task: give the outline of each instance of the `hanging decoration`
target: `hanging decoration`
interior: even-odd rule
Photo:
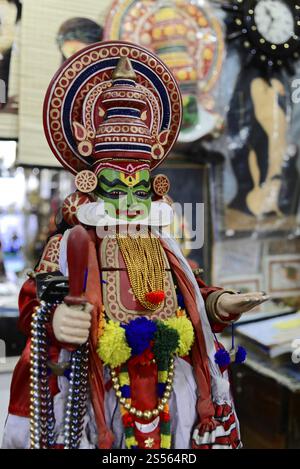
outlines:
[[[231,347],[229,352],[221,346],[215,335],[215,338],[218,349],[215,355],[215,363],[219,365],[222,370],[226,370],[230,363],[240,364],[245,362],[247,356],[247,352],[245,348],[240,345],[239,344],[236,348],[235,344],[234,331],[234,326],[232,323],[231,335],[232,333]]]
[[[154,52],[170,69],[179,83],[183,100],[183,121],[178,141],[184,143],[192,142],[212,133],[221,126],[222,119],[217,105],[216,92],[224,58],[224,46],[223,27],[209,1],[194,2],[190,0],[163,0],[158,2],[154,0],[115,0],[110,9],[105,22],[104,31],[104,38],[108,40],[124,40],[139,44]]]

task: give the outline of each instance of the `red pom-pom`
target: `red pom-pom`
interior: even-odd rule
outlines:
[[[147,301],[153,304],[158,304],[162,302],[165,298],[165,294],[164,291],[160,290],[156,291],[154,291],[146,293],[145,296],[146,301]]]
[[[124,427],[133,427],[134,425],[134,421],[132,415],[128,413],[127,413],[123,415],[122,419]]]
[[[141,354],[130,358],[130,363],[132,364],[149,365],[154,358],[154,353],[150,350],[152,349],[148,348]]]
[[[162,412],[160,415],[161,421],[165,422],[169,422],[170,421],[170,417],[169,413],[165,412]]]

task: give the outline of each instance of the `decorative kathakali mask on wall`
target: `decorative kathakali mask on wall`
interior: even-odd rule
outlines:
[[[221,119],[217,111],[214,93],[221,71],[224,55],[224,44],[222,26],[207,1],[195,2],[188,0],[163,0],[158,2],[154,0],[115,0],[104,25],[104,38],[111,40],[119,39],[136,43],[148,48],[158,55],[171,70],[179,84],[183,99],[183,121],[179,138],[179,142],[191,142],[199,139],[220,127]]]

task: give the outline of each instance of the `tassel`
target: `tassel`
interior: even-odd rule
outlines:
[[[219,365],[221,367],[227,367],[230,363],[230,354],[225,349],[221,348],[215,353],[214,357],[215,359],[215,363]]]
[[[234,337],[234,324],[232,324],[232,349],[230,349],[234,352],[233,355],[234,359],[234,363],[239,364],[243,363],[246,360],[247,352],[245,348],[239,345],[235,350]]]
[[[239,345],[236,352],[235,363],[240,364],[244,362],[246,360],[247,352],[245,348]]]
[[[164,291],[160,290],[156,290],[158,291],[154,291],[146,293],[145,296],[146,301],[147,301],[153,304],[158,304],[162,302],[165,298],[165,294]]]

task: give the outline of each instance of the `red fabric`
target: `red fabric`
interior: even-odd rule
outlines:
[[[156,363],[141,364],[145,361],[141,362],[140,357],[132,357],[128,362],[128,372],[130,377],[131,389],[131,395],[132,405],[139,410],[145,411],[146,410],[154,410],[158,404],[157,395],[158,372]],[[143,449],[147,448],[145,441],[152,437],[153,442],[151,449],[160,449],[160,431],[159,426],[153,431],[147,434],[140,432],[135,426],[135,436],[138,443],[138,447]],[[135,417],[137,421],[144,424],[148,423],[146,420]]]
[[[86,292],[87,299],[93,306],[89,346],[89,377],[91,392],[91,396],[98,432],[98,447],[101,449],[111,449],[114,438],[113,434],[106,425],[105,416],[104,398],[105,394],[105,386],[103,372],[103,365],[97,353],[98,331],[98,327],[99,317],[102,306],[102,296],[99,265],[101,265],[97,258],[96,244],[96,236],[94,230],[89,231],[91,239],[89,247],[89,262]],[[99,246],[97,248],[99,251]]]
[[[19,316],[18,325],[20,329],[26,336],[30,337],[31,325],[31,317],[36,306],[39,306],[39,303],[36,297],[36,285],[34,279],[28,279],[23,285],[20,292],[19,297]]]
[[[198,277],[197,276],[196,280],[198,284],[203,298],[205,303],[208,296],[213,292],[218,291],[223,289],[219,287],[209,287]],[[221,333],[227,326],[226,324],[214,323],[210,320],[211,328],[212,326],[212,331],[215,333]],[[231,321],[235,319],[236,315],[232,314],[225,320]]]
[[[202,327],[196,304],[195,292],[190,282],[187,281],[185,274],[178,260],[172,251],[170,251],[167,245],[161,240],[163,246],[169,260],[170,266],[176,277],[179,289],[183,296],[186,309],[194,327],[195,335],[195,342],[192,348],[191,353],[192,360],[195,377],[199,393],[197,404],[197,410],[200,422],[206,422],[207,419],[211,422],[214,415],[214,407],[211,398],[211,391],[210,374],[207,354]]]
[[[29,390],[30,376],[30,340],[28,339],[26,346],[15,368],[11,385],[11,391],[9,408],[9,412],[15,415],[25,417],[29,417],[30,411],[29,412],[30,400]],[[34,279],[28,279],[22,286],[19,296],[19,318],[18,325],[21,331],[29,337],[30,333],[31,317],[35,308],[39,303],[36,297],[36,288]],[[74,348],[67,344],[60,344],[55,337],[50,323],[47,328],[51,345],[52,361],[56,361],[62,346],[71,350]],[[197,279],[204,301],[210,293],[220,289],[216,287],[207,287],[202,280]],[[50,376],[50,381],[52,396],[58,392],[56,376]],[[218,332],[218,325],[213,325],[214,332]],[[93,354],[95,360],[99,361],[97,354]],[[220,329],[224,329],[223,324]]]
[[[104,448],[111,448],[113,436],[107,428],[105,423],[104,400],[105,389],[103,375],[102,364],[96,352],[98,318],[102,295],[99,281],[100,275],[95,248],[95,236],[92,229],[90,233],[92,237],[90,253],[89,274],[87,284],[87,297],[95,306],[92,318],[92,322],[90,346],[90,376],[91,394],[97,423],[99,431],[99,447]],[[12,379],[9,412],[15,415],[29,418],[30,396],[30,340],[28,340],[25,348],[16,366]],[[31,317],[38,302],[36,295],[35,280],[29,279],[24,283],[19,296],[19,328],[29,337],[30,333]],[[193,349],[192,358],[199,381],[199,385],[202,390],[201,382],[209,380],[209,374],[206,364],[202,370],[201,363],[205,363],[205,352],[203,348],[198,351]],[[51,361],[57,361],[61,347],[73,349],[73,347],[58,342],[55,338],[51,324],[48,324],[48,332],[51,344],[49,353]],[[210,293],[219,289],[214,287],[208,287],[198,278],[198,283],[205,301]],[[56,376],[51,375],[50,380],[51,395],[55,395],[58,391]],[[188,310],[194,296],[187,291],[183,291]],[[177,259],[171,256],[171,263],[180,278],[180,270]],[[202,333],[197,329],[198,340],[204,344]],[[178,288],[184,287],[181,280]],[[203,408],[207,408],[206,403]]]
[[[92,316],[92,322],[90,342],[89,367],[90,371],[89,376],[90,380],[91,392],[96,421],[99,433],[99,447],[109,449],[112,445],[113,439],[113,435],[107,428],[105,423],[104,400],[104,384],[102,364],[96,352],[98,324],[98,316],[102,301],[100,282],[100,276],[95,247],[95,234],[91,231],[90,233],[91,237],[89,261],[89,272],[86,295],[88,300],[95,306]],[[28,340],[26,346],[14,371],[11,387],[11,392],[9,408],[9,412],[15,415],[26,417],[30,417],[30,340]],[[36,289],[34,280],[30,279],[24,283],[19,296],[19,326],[23,332],[30,336],[31,317],[35,307],[39,304],[36,295]],[[57,361],[60,350],[63,347],[73,351],[74,347],[71,345],[59,343],[55,338],[51,324],[47,328],[51,345],[49,349],[49,357],[51,361]],[[52,374],[49,378],[51,394],[54,395],[59,391],[57,385],[57,378]]]
[[[215,418],[219,427],[221,427],[221,436],[216,437],[213,444],[209,444],[205,443],[198,445],[192,440],[192,449],[213,449],[214,445],[223,446],[229,446],[233,449],[237,448],[240,443],[239,435],[238,435],[236,418],[232,408],[229,405],[225,404],[223,405],[217,405],[215,408]],[[199,432],[203,436],[204,432],[201,433]]]

